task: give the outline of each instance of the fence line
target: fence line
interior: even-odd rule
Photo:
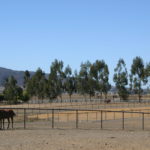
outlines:
[[[50,107],[61,108],[67,107],[74,108],[74,107],[79,109],[80,107],[81,109],[85,108],[89,109],[90,106],[90,109],[99,109],[106,108],[104,109],[109,108],[119,108],[138,107],[140,104],[140,107],[150,107],[150,101],[145,101],[140,103],[138,102],[112,102],[108,104],[107,104],[103,102],[97,101],[92,101],[94,102],[90,101],[92,102],[80,102],[64,103],[65,102],[61,103],[48,103],[34,104],[18,104],[17,106],[13,105],[1,105],[0,107],[13,107],[11,108],[16,107],[18,107],[20,105],[20,107],[29,108],[33,108],[33,106],[37,108],[39,108],[44,107],[42,108]]]
[[[12,108],[6,107],[8,108],[0,108],[1,109],[12,109],[17,113],[17,117],[15,121],[16,124],[20,124],[23,123],[23,128],[26,129],[30,126],[31,122],[33,126],[38,126],[38,120],[42,120],[48,123],[48,127],[52,128],[57,128],[58,125],[61,128],[67,126],[71,127],[69,125],[70,122],[73,127],[74,124],[76,129],[80,128],[80,125],[84,127],[90,125],[89,129],[92,125],[95,128],[97,128],[97,124],[99,124],[100,129],[105,129],[109,128],[107,126],[116,126],[119,130],[120,128],[123,130],[127,128],[127,126],[130,126],[135,119],[135,126],[139,124],[140,122],[141,129],[144,130],[147,123],[150,130],[150,112],[124,111],[103,110],[96,110],[98,109],[93,110],[89,109],[49,109],[39,108],[41,109],[35,108]],[[68,118],[66,120],[68,121],[64,121],[64,117]],[[49,123],[51,120],[51,126]],[[44,114],[45,115],[47,116],[45,118]],[[37,114],[37,118],[35,117]],[[44,127],[44,125],[40,127]],[[86,117],[83,116],[86,115]]]

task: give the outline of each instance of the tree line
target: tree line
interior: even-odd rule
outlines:
[[[29,71],[25,71],[24,76],[24,87],[18,87],[16,79],[12,76],[5,80],[5,88],[2,95],[0,95],[0,99],[4,99],[10,103],[16,103],[20,100],[24,101],[24,102],[28,101],[31,97],[35,96],[39,99],[43,99],[47,98],[51,101],[59,97],[63,102],[62,95],[64,93],[68,93],[71,102],[72,93],[76,93],[80,94],[84,96],[86,101],[86,95],[89,95],[90,100],[96,93],[100,93],[101,98],[103,94],[107,100],[107,95],[111,88],[111,84],[109,82],[109,69],[107,65],[104,60],[97,60],[93,63],[88,61],[81,63],[79,72],[75,71],[73,72],[71,67],[69,65],[65,67],[63,61],[58,61],[60,60],[55,59],[52,63],[50,67],[50,72],[47,76],[39,67],[33,76],[31,76]],[[119,59],[118,63],[114,71],[113,81],[114,81],[120,99],[127,100],[130,93],[131,94],[138,94],[139,102],[141,101],[141,97],[143,92],[143,87],[147,85],[149,80],[150,74],[150,63],[145,64],[141,57],[134,57],[130,72],[127,70],[125,61],[123,59]]]

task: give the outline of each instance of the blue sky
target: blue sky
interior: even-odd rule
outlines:
[[[85,62],[87,59],[93,62],[97,59],[104,59],[109,66],[112,78],[113,71],[119,58],[124,58],[129,70],[133,58],[136,56],[141,56],[144,60],[146,62],[150,61],[150,6],[150,0],[73,0],[22,0],[0,0],[0,52],[1,56],[0,61],[0,66],[12,69],[21,70],[30,70],[35,71],[38,67],[42,68],[45,72],[49,72],[49,67],[52,61],[56,58],[64,61],[65,67],[68,63],[74,69],[80,70],[79,69],[81,62]]]

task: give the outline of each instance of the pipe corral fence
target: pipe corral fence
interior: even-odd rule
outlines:
[[[55,129],[53,128],[60,129],[97,129],[116,130],[150,130],[150,109],[145,109],[142,111],[135,110],[133,111],[118,111],[90,109],[61,109],[31,108],[14,108],[10,107],[12,108],[0,108],[1,109],[13,109],[16,114],[14,118],[14,129]],[[7,121],[5,121],[5,124],[7,124]]]
[[[68,108],[73,109],[95,109],[93,110],[97,109],[100,110],[98,109],[103,109],[120,108],[128,108],[145,107],[150,107],[150,100],[146,100],[148,101],[143,101],[140,103],[136,101],[132,102],[133,101],[129,102],[112,102],[108,104],[100,101],[83,102],[72,102],[71,104],[71,102],[53,103],[47,102],[49,103],[25,103],[14,105],[13,104],[11,105],[1,103],[0,106],[0,108],[6,108],[4,107],[15,108],[36,108],[41,109],[45,108],[47,109],[49,108],[54,109],[52,108],[60,109],[64,109]]]

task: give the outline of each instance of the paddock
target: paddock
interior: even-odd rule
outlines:
[[[111,130],[146,130],[150,131],[150,102],[142,103],[111,103],[109,104],[89,102],[89,103],[61,103],[41,104],[31,105],[25,104],[20,107],[22,105],[11,105],[11,107],[5,106],[1,106],[0,110],[1,109],[12,109],[16,112],[16,116],[14,119],[14,129],[51,129],[88,129]]]

